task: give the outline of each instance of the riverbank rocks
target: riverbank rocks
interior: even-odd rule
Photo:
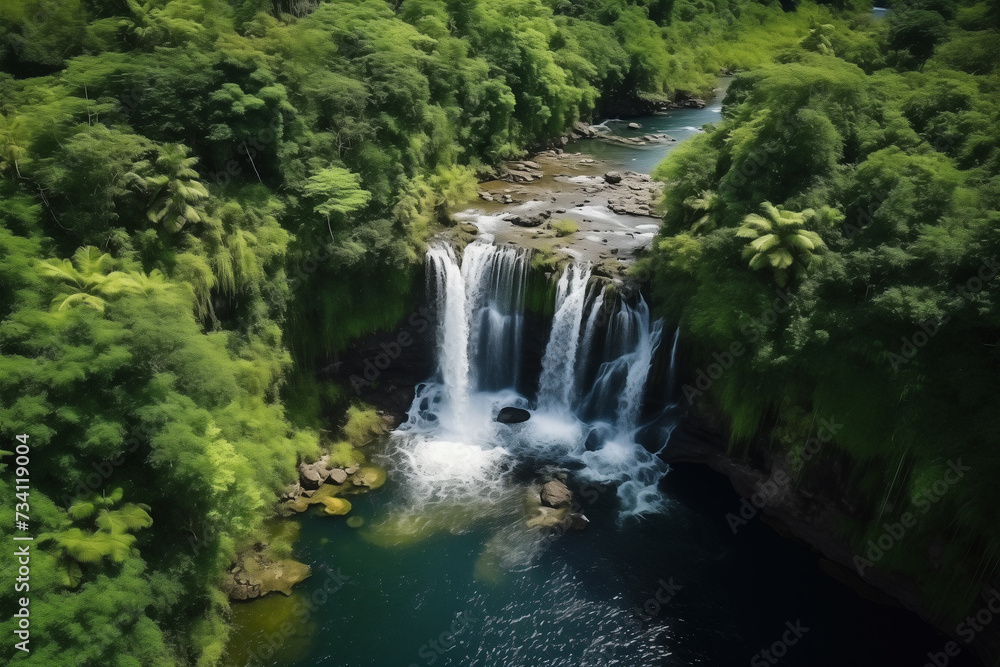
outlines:
[[[631,122],[626,126],[630,129],[634,129],[636,130],[641,129],[642,125],[636,122]]]
[[[350,481],[355,486],[376,489],[382,486],[386,480],[386,472],[380,468],[373,466],[362,466],[350,476]]]
[[[614,190],[608,194],[607,207],[614,212],[623,215],[654,216],[654,208],[662,192],[663,184],[653,181],[649,175],[629,171],[622,174],[621,180],[614,184]]]
[[[299,485],[302,490],[315,490],[328,481],[334,484],[342,484],[349,474],[343,469],[329,466],[329,456],[325,455],[313,463],[302,462],[299,466]],[[291,497],[297,497],[302,493],[295,493],[293,486],[285,489],[285,494]]]
[[[512,424],[525,422],[531,417],[530,412],[521,408],[513,407],[504,407],[499,412],[496,418],[496,422],[504,424]]]
[[[506,162],[501,173],[500,180],[515,183],[523,183],[530,182],[541,179],[544,176],[540,165],[536,162],[528,160],[522,161],[510,161]]]
[[[610,171],[604,174],[604,180],[610,184],[619,184],[622,180],[622,176],[620,172],[616,171]]]
[[[262,597],[273,592],[279,592],[287,596],[291,595],[292,587],[310,576],[312,571],[308,565],[290,559],[268,560],[262,548],[246,555],[238,560],[226,574],[222,587],[231,600],[247,600]]]
[[[592,126],[580,121],[579,121],[574,124],[572,131],[573,135],[579,138],[591,138],[597,135],[598,132]]]

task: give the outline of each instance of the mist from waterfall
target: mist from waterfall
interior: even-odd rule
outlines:
[[[543,354],[536,396],[524,395],[521,369],[525,367],[525,299],[529,262],[528,251],[511,246],[499,247],[481,240],[466,246],[460,258],[450,246],[436,245],[427,252],[428,296],[437,302],[437,374],[418,386],[408,419],[396,436],[405,479],[414,504],[450,502],[471,503],[502,497],[514,487],[510,472],[519,464],[550,465],[569,470],[578,481],[614,486],[621,517],[661,511],[666,503],[657,485],[668,467],[636,441],[645,387],[652,361],[661,340],[662,324],[651,319],[649,309],[640,295],[627,299],[591,276],[589,264],[569,264],[557,280],[554,311]],[[497,424],[497,411],[508,406],[530,410],[532,418],[520,424]]]

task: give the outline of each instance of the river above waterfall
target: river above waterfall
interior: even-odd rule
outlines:
[[[906,611],[870,602],[827,574],[817,553],[782,538],[757,518],[733,533],[725,515],[739,511],[740,501],[726,479],[698,465],[680,465],[671,470],[657,458],[680,414],[669,406],[647,406],[643,398],[650,382],[669,383],[677,328],[653,318],[640,294],[623,294],[591,278],[592,263],[584,253],[560,275],[539,351],[525,345],[527,252],[486,235],[459,254],[442,244],[427,252],[427,299],[435,305],[437,372],[418,386],[407,422],[367,452],[388,470],[388,483],[376,493],[352,497],[352,515],[365,521],[354,529],[343,518],[303,514],[295,557],[314,571],[290,596],[233,604],[233,635],[224,662],[228,667],[343,665],[347,667],[479,666],[540,667],[711,665],[920,665],[947,640]],[[549,479],[564,480],[590,524],[583,530],[546,530],[532,525],[539,485]],[[650,169],[672,145],[634,147],[586,139],[566,149],[600,158],[600,167]],[[719,113],[711,106],[639,119],[640,133],[666,130],[679,139]],[[522,424],[497,424],[496,414],[501,407],[527,408],[532,417]],[[623,124],[612,124],[614,132],[629,132]],[[949,664],[971,664],[961,655]]]

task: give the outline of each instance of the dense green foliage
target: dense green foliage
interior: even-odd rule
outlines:
[[[32,554],[32,654],[15,656],[19,665],[215,665],[225,643],[227,602],[219,590],[221,574],[241,545],[255,538],[298,460],[326,445],[341,453],[378,426],[366,412],[348,412],[342,440],[321,442],[321,433],[349,407],[344,389],[315,381],[313,371],[357,336],[393,324],[403,316],[426,239],[473,190],[476,176],[503,159],[559,137],[578,119],[591,117],[604,99],[700,93],[710,87],[719,67],[760,65],[807,34],[810,17],[831,18],[812,4],[786,16],[777,5],[741,0],[586,0],[334,0],[308,3],[296,0],[8,0],[0,5],[0,449],[10,450],[16,434],[28,434],[31,448],[31,531],[39,537]],[[0,532],[14,525],[9,469],[0,481]],[[0,558],[6,581],[16,564],[8,549]],[[4,588],[0,604],[13,609],[12,592]],[[0,631],[10,638],[13,621],[0,619]],[[947,129],[929,115],[926,127]]]
[[[1000,467],[995,448],[1000,427],[1000,304],[998,280],[1000,269],[1000,40],[997,3],[917,2],[895,6],[888,20],[847,30],[819,24],[800,46],[781,55],[779,64],[737,77],[726,96],[721,123],[677,149],[654,174],[667,182],[665,222],[651,259],[657,300],[701,356],[692,371],[705,376],[685,389],[686,397],[709,413],[718,407],[730,422],[735,451],[762,437],[775,455],[798,452],[825,419],[841,425],[834,442],[801,471],[800,484],[838,482],[853,521],[841,527],[860,553],[909,511],[919,522],[873,566],[907,573],[922,583],[942,620],[965,611],[996,564],[1000,546],[995,486]],[[971,468],[952,487],[949,461]],[[731,369],[711,368],[737,344]]]

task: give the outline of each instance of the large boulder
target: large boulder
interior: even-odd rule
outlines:
[[[527,421],[531,415],[527,410],[515,407],[504,407],[499,412],[497,416],[496,421],[500,423],[507,424],[521,423]]]
[[[607,183],[612,184],[616,184],[622,182],[622,176],[620,172],[616,171],[609,171],[604,175],[604,179]]]
[[[313,463],[300,463],[299,470],[300,483],[303,489],[315,489],[322,485],[330,475],[327,469],[324,461],[320,460]]]
[[[540,497],[542,504],[556,509],[565,508],[569,508],[572,504],[572,494],[563,482],[556,480],[552,480],[543,485],[540,493]]]

